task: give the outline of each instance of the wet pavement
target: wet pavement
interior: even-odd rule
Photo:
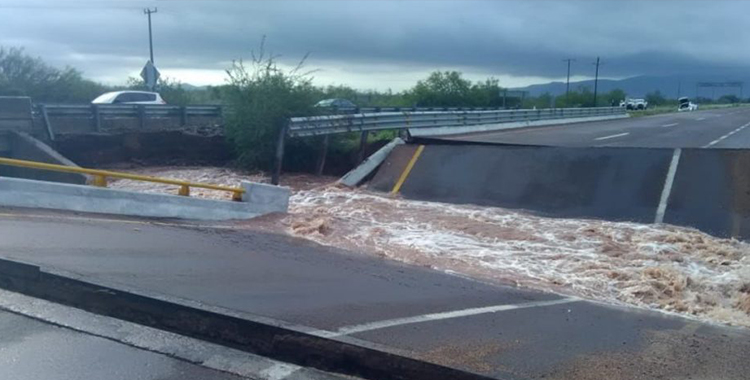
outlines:
[[[67,380],[94,379],[123,380],[241,380],[245,378],[209,369],[164,355],[136,348],[107,339],[56,326],[16,314],[0,311],[0,379],[33,380],[44,379]]]

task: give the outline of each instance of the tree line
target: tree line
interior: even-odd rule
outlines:
[[[196,104],[223,104],[231,107],[233,111],[225,120],[226,135],[235,150],[238,163],[243,167],[263,170],[271,167],[275,140],[280,126],[288,117],[318,114],[322,111],[314,106],[317,101],[329,98],[342,98],[351,100],[361,107],[490,107],[533,108],[602,106],[618,105],[628,95],[619,89],[597,94],[596,105],[590,87],[578,87],[566,95],[554,96],[548,93],[532,97],[505,97],[505,90],[494,77],[475,82],[467,79],[458,71],[435,71],[405,91],[360,91],[344,85],[322,87],[313,85],[311,73],[303,71],[304,59],[295,69],[281,69],[274,56],[266,54],[262,42],[259,50],[249,62],[235,61],[227,70],[227,83],[219,86],[209,86],[198,90],[188,89],[180,82],[168,79],[160,80],[158,90],[167,103],[179,105]],[[0,95],[30,96],[36,103],[87,103],[104,92],[125,89],[146,89],[140,78],[131,78],[123,86],[109,86],[86,79],[80,71],[72,67],[57,68],[27,54],[20,48],[0,48]],[[321,142],[315,139],[291,139],[285,165],[293,170],[312,171]],[[359,136],[343,134],[333,136],[329,145],[330,162],[343,162],[345,167],[355,162]],[[656,90],[646,96],[646,100],[653,106],[675,104],[677,99],[668,99]],[[393,132],[377,132],[372,139],[376,143],[394,138]],[[740,102],[739,98],[730,95],[718,99],[727,103]]]

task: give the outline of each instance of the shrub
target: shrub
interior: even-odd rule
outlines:
[[[226,118],[226,135],[236,150],[238,161],[244,167],[255,169],[270,169],[273,161],[276,140],[281,127],[289,117],[308,115],[312,113],[316,97],[316,90],[311,84],[311,74],[301,72],[305,58],[294,69],[284,70],[277,65],[277,57],[265,53],[262,41],[258,55],[253,53],[251,62],[248,66],[241,60],[233,62],[231,68],[227,70],[229,84],[225,88],[224,98],[227,106],[232,110]],[[288,148],[289,155],[294,160],[295,151]]]

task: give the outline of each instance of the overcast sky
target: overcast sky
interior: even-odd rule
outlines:
[[[696,74],[725,75],[729,78],[750,71],[750,29],[747,24],[750,1],[621,1],[314,1],[46,0],[0,0],[0,46],[24,46],[28,52],[58,66],[70,65],[83,71],[88,78],[119,85],[138,73],[148,58],[147,20],[142,8],[159,7],[153,16],[155,63],[165,76],[196,85],[224,83],[225,70],[233,59],[248,57],[263,35],[267,36],[267,48],[277,54],[284,65],[293,65],[309,51],[307,68],[320,70],[315,73],[317,84],[344,84],[363,89],[405,89],[434,70],[461,70],[472,80],[496,76],[504,86],[513,87],[564,79],[566,57],[575,58],[572,68],[574,79],[593,77],[595,56],[602,56],[601,75],[610,79],[639,75]]]

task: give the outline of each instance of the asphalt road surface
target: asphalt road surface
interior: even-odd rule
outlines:
[[[100,379],[117,380],[240,380],[244,378],[209,369],[164,355],[140,349],[110,340],[42,322],[28,317],[0,310],[0,379],[25,380],[51,379],[60,380]]]
[[[452,140],[505,143],[510,144],[540,145],[576,147],[594,147],[603,146],[669,148],[750,148],[750,107],[731,108],[666,114],[598,122],[591,122],[545,127],[539,127],[457,136],[443,137]]]
[[[38,264],[43,267],[72,272],[98,282],[159,293],[303,325],[324,336],[348,336],[380,344],[391,351],[504,379],[739,379],[746,379],[750,369],[750,333],[744,329],[709,325],[695,321],[639,309],[608,306],[547,293],[482,283],[419,267],[408,266],[356,253],[329,248],[291,237],[233,228],[197,228],[176,224],[156,224],[146,221],[91,217],[17,209],[0,209],[0,257]]]

